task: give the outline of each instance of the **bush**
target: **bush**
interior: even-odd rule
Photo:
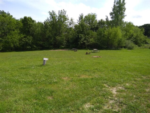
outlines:
[[[120,28],[118,27],[114,27],[112,28],[104,29],[100,28],[97,32],[97,41],[99,45],[103,48],[108,49],[117,49],[122,47],[123,45],[122,33]]]
[[[135,44],[131,41],[130,40],[126,40],[126,45],[125,46],[126,48],[131,50],[134,49]]]
[[[146,44],[141,47],[144,48],[150,49],[150,44]]]

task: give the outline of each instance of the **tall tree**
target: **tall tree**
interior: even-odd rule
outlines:
[[[81,13],[79,16],[78,23],[79,23],[84,19],[84,15]]]
[[[33,35],[32,44],[32,49],[44,49],[44,45],[43,41],[45,32],[44,31],[44,26],[42,22],[36,22],[38,23],[34,23],[32,29],[33,33],[32,37]]]
[[[15,48],[19,46],[19,39],[21,36],[19,30],[20,25],[21,27],[21,23],[17,20],[11,15],[10,14],[0,10],[0,50],[3,51],[10,51],[15,50]]]
[[[55,12],[56,11],[49,11],[49,18],[44,22],[48,23],[46,24],[49,25],[49,29],[51,33],[49,38],[53,39],[52,40],[52,44],[54,48],[58,48],[62,45],[63,45],[65,39],[63,38],[65,38],[64,35],[66,33],[66,29],[68,25],[67,26],[68,18],[66,14],[66,11],[64,10],[59,10],[57,15]]]
[[[106,28],[106,21],[102,19],[100,20],[99,20],[97,24],[98,28]]]
[[[91,30],[95,31],[97,26],[97,23],[96,14],[92,13],[89,14],[84,17],[84,22],[89,26]]]
[[[96,14],[91,13],[85,16],[82,15],[84,14],[80,14],[78,21],[78,22],[77,26],[76,24],[74,29],[75,31],[75,35],[76,33],[74,40],[75,45],[77,45],[74,47],[85,48],[89,48],[94,46],[95,44],[95,39],[97,35],[95,31],[96,31],[98,26],[97,27],[97,23]]]
[[[32,42],[34,34],[34,28],[33,30],[35,23],[35,22],[31,17],[27,17],[25,16],[24,18],[20,19],[20,20],[22,24],[22,28],[20,30],[23,35],[24,35],[20,40],[20,49],[23,50],[31,50],[33,46]]]
[[[125,17],[125,9],[126,11],[125,4],[125,0],[114,0],[114,3],[112,11],[110,14],[112,21],[112,26],[117,27],[117,26],[121,26],[122,28],[123,24],[123,20]]]

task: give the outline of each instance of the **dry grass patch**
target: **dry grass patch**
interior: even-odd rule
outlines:
[[[82,107],[86,110],[88,110],[90,108],[95,107],[89,103],[87,103]]]
[[[102,56],[93,56],[93,58],[100,58]]]
[[[80,78],[93,78],[93,77],[86,75],[81,75]]]
[[[52,96],[48,96],[47,98],[48,100],[52,100],[54,98]]]
[[[115,97],[116,97],[118,89],[119,90],[124,90],[124,88],[119,86],[115,87],[109,87],[109,86],[105,84],[104,86],[112,92],[114,98]]]
[[[63,77],[62,79],[66,81],[69,81],[71,79],[68,77]]]
[[[150,89],[146,89],[146,92],[149,92],[150,90]]]
[[[116,91],[120,90],[124,90],[124,88],[119,86],[113,87],[109,87],[109,86],[105,84],[104,86],[109,90],[110,90],[113,95],[113,96],[108,98],[108,103],[102,108],[105,109],[110,109],[114,111],[122,111],[120,110],[126,106],[124,106],[120,107],[119,102],[123,100],[117,98],[117,96],[118,92]]]
[[[52,51],[68,51],[68,49],[58,49],[56,50],[49,50]]]
[[[130,84],[128,83],[124,84],[127,86],[130,86]]]
[[[107,104],[102,108],[105,109],[110,109],[114,111],[119,111],[121,108],[117,105],[115,100],[109,100]]]

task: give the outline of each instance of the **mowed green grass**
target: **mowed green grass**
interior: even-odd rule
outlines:
[[[97,53],[92,53],[89,55],[85,55],[86,50],[80,50],[76,52],[70,51],[49,51],[51,50],[41,51],[17,52],[12,52],[0,53],[0,113],[68,113],[94,113],[92,112],[101,113],[150,113],[150,49],[137,49],[135,50],[102,50]],[[49,58],[45,66],[42,65],[44,57]],[[101,56],[98,58],[94,58],[91,56]]]

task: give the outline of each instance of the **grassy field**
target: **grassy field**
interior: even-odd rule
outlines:
[[[102,50],[97,53],[92,53],[89,55],[85,55],[86,50],[80,50],[76,52],[70,51],[49,51],[51,50],[43,51],[17,52],[0,53],[0,113],[68,113],[94,113],[92,112],[101,113],[115,113],[119,112],[124,113],[150,113],[150,49],[137,49],[135,50]],[[45,66],[42,65],[44,57],[49,58]],[[95,59],[93,56],[101,56]]]

